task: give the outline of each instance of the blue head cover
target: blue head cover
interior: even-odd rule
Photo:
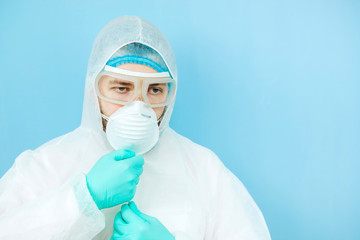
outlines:
[[[120,65],[128,63],[135,63],[145,65],[150,67],[154,69],[159,72],[166,72],[166,70],[159,64],[148,58],[140,56],[132,55],[124,55],[126,56],[121,56],[113,58],[112,58],[105,64],[113,67],[117,67]]]
[[[168,72],[168,69],[165,63],[161,57],[156,51],[149,47],[140,43],[133,42],[121,48],[110,58],[106,64],[112,67],[117,67],[123,64],[130,63],[135,63],[145,65],[150,67],[154,69],[159,72]]]

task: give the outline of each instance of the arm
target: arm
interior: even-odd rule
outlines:
[[[209,215],[207,223],[207,230],[205,239],[212,240],[225,240],[240,239],[259,240],[270,239],[270,237],[265,221],[261,212],[252,198],[244,186],[236,176],[228,169],[224,165],[213,153],[206,168],[209,189],[208,192],[209,207],[208,209]]]
[[[53,174],[47,162],[35,159],[31,151],[26,151],[17,158],[14,165],[11,168],[0,180],[0,239],[91,239],[104,228],[105,224],[103,213],[97,207],[87,189],[85,175],[80,172],[73,174],[65,181],[58,183],[52,179],[58,180]]]

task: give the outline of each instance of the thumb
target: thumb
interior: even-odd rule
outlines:
[[[117,150],[111,153],[112,155],[112,159],[114,159],[116,161],[127,159],[135,156],[135,153],[129,150]]]
[[[144,220],[148,222],[149,221],[153,219],[154,218],[150,216],[143,213],[137,208],[136,204],[132,201],[128,204],[130,208],[135,214],[136,214]]]
[[[120,212],[121,216],[125,223],[129,224],[136,223],[141,223],[146,222],[145,220],[140,217],[135,213],[131,210],[128,204],[123,204]]]

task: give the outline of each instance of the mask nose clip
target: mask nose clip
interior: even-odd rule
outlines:
[[[151,116],[150,115],[142,114],[140,115],[146,118],[149,118],[150,120]]]

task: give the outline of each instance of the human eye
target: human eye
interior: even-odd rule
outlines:
[[[128,93],[133,90],[133,84],[129,83],[130,82],[120,81],[116,81],[112,87],[113,91],[114,91],[119,94],[124,94]]]
[[[119,87],[115,88],[115,91],[119,93],[125,93],[129,91],[129,88],[125,87]]]
[[[158,84],[154,85],[150,85],[148,90],[150,94],[156,95],[161,94],[164,92],[164,86],[163,88],[162,84]]]
[[[157,94],[161,93],[161,89],[159,88],[153,87],[149,89],[149,92],[152,94]]]

